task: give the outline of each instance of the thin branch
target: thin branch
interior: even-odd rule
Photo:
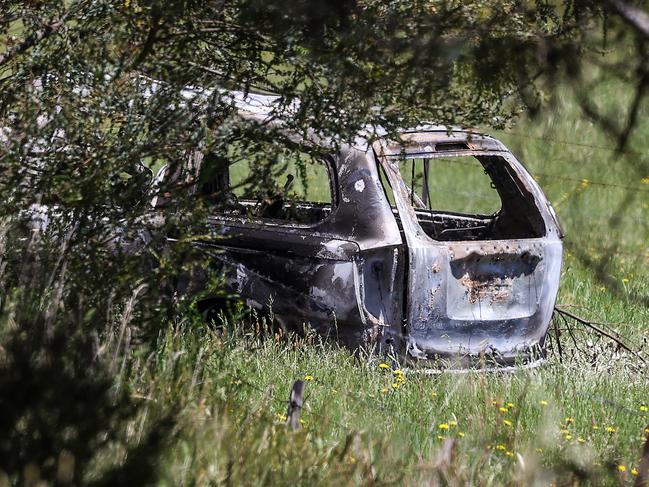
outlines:
[[[561,315],[566,316],[584,325],[597,333],[610,339],[616,343],[622,348],[629,352],[646,364],[646,360],[636,351],[632,349],[617,337],[609,333],[596,325],[592,322],[573,313],[559,306],[555,306],[555,310]]]
[[[66,14],[58,20],[42,28],[26,38],[20,43],[16,45],[2,54],[0,54],[0,66],[2,66],[18,55],[28,50],[39,42],[57,32],[65,23]]]
[[[643,71],[637,86],[633,102],[632,102],[627,119],[626,125],[618,140],[617,151],[622,152],[625,148],[628,142],[628,140],[637,122],[637,118],[641,103],[645,96],[646,90],[649,85],[649,71],[644,70],[644,62],[643,64],[642,71]]]

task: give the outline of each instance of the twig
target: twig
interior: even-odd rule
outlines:
[[[597,326],[592,322],[558,306],[555,306],[555,310],[561,315],[566,316],[584,325],[597,333],[610,339],[616,343],[622,348],[629,352],[646,364],[646,360],[637,352],[624,343],[623,341]]]
[[[562,350],[560,338],[560,331],[558,325],[556,321],[554,321],[554,328],[557,346],[559,358],[559,362],[561,363],[563,362],[562,357]]]
[[[45,26],[25,39],[20,43],[8,50],[4,54],[0,54],[0,66],[5,64],[17,55],[27,50],[42,40],[57,32],[65,23],[65,15],[62,18],[50,24]]]

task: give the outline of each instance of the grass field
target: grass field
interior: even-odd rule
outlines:
[[[431,376],[394,372],[375,359],[368,361],[313,336],[289,339],[261,331],[258,324],[230,323],[222,335],[192,316],[184,316],[162,336],[155,356],[135,358],[120,380],[136,399],[146,405],[144,415],[132,425],[131,439],[136,442],[149,423],[169,408],[180,411],[180,421],[160,467],[163,485],[211,484],[286,485],[335,484],[392,484],[557,485],[580,481],[596,485],[630,484],[634,480],[649,419],[649,381],[632,358],[592,335],[577,333],[576,344],[564,337],[562,362],[555,352],[541,369],[506,374],[442,374]],[[561,105],[537,120],[522,120],[515,128],[494,134],[503,140],[536,177],[554,204],[566,233],[566,250],[559,303],[588,318],[612,324],[635,348],[644,348],[649,334],[649,221],[649,149],[642,144],[649,134],[646,105],[640,119],[642,123],[626,153],[619,155],[598,129],[583,119],[566,94]],[[283,424],[289,390],[296,378],[306,380],[306,405],[302,412],[303,428],[293,433]],[[450,462],[438,455],[445,438],[454,438],[456,451]]]

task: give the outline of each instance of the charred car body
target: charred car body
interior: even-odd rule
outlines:
[[[197,244],[226,275],[228,288],[255,307],[272,309],[273,316],[288,327],[308,324],[325,335],[332,336],[353,347],[370,347],[415,361],[458,360],[465,364],[486,358],[504,364],[537,359],[542,350],[558,289],[562,258],[562,234],[555,215],[545,195],[527,171],[499,141],[486,135],[437,127],[426,127],[401,133],[399,141],[380,139],[372,144],[361,138],[320,160],[318,171],[327,188],[321,197],[288,202],[280,198],[268,204],[226,191],[242,171],[233,166],[211,175],[209,189],[227,193],[231,203],[209,217],[210,238]],[[193,171],[203,171],[208,159],[194,163]],[[455,208],[445,209],[448,201],[461,201]],[[171,177],[162,173],[157,181]]]

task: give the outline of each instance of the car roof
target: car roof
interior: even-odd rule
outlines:
[[[368,125],[358,135],[351,145],[358,150],[365,151],[369,149],[371,140],[383,139],[384,153],[391,153],[397,150],[401,151],[404,146],[412,145],[411,149],[415,151],[422,149],[428,149],[424,152],[449,152],[453,144],[459,150],[484,151],[507,151],[506,147],[496,139],[477,130],[467,129],[455,126],[448,126],[432,124],[423,124],[418,126],[399,130],[399,140],[391,141],[385,140],[389,133],[382,127]],[[275,111],[288,109],[290,111],[299,109],[299,99],[288,102],[278,95],[232,90],[223,90],[223,93],[229,95],[238,112],[242,117],[264,123],[269,121]],[[199,93],[205,95],[205,90],[198,90],[189,87],[186,91],[189,96],[194,96]],[[318,137],[320,143],[327,145],[332,142],[323,141]]]

